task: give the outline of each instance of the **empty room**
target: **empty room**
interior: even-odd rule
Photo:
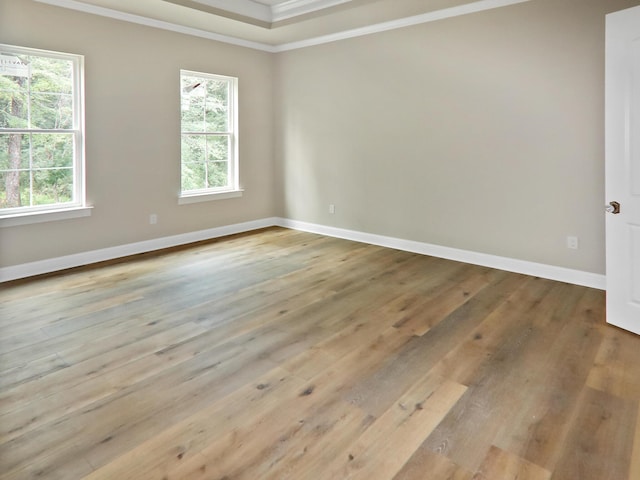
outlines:
[[[517,480],[640,480],[640,106],[640,0],[0,0],[0,480]]]

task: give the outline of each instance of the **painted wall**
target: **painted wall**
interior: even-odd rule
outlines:
[[[91,217],[0,229],[0,266],[7,266],[268,217],[274,214],[273,149],[273,59],[270,54],[49,6],[26,0],[0,0],[0,43],[45,49],[85,55],[86,87],[86,160],[88,203],[94,206]],[[245,191],[242,198],[178,206],[177,198],[180,181],[179,72],[180,68],[239,77],[240,103],[239,107],[241,172],[240,182]],[[160,219],[157,225],[149,225],[150,213],[156,213]]]
[[[288,218],[604,274],[604,14],[639,4],[637,0],[534,0],[528,3],[281,54],[276,57],[277,152],[281,197],[278,204]],[[581,248],[572,251],[566,248],[567,235],[579,236]],[[328,204],[336,204],[335,214],[329,214]]]
[[[0,0],[0,42],[86,55],[87,182],[89,203],[95,206],[92,217],[0,229],[0,267],[34,261],[273,216],[277,216],[604,274],[604,14],[639,4],[638,0],[538,0],[485,12],[274,55],[21,0]],[[238,76],[240,80],[241,183],[245,190],[243,198],[179,206],[176,199],[179,182],[179,119],[178,74],[180,68]],[[567,234],[580,237],[579,250],[566,249]],[[151,212],[159,215],[158,225],[147,223]],[[328,204],[336,204],[336,214],[329,214]]]

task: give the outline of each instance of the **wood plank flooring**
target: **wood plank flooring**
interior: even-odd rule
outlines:
[[[326,480],[636,480],[640,479],[640,338],[604,324],[604,292],[496,270],[280,228],[273,228],[120,262],[0,286],[0,480],[196,480]]]

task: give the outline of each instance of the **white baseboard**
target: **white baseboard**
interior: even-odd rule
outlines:
[[[0,282],[4,282],[100,262],[128,256],[196,242],[249,231],[276,225],[280,221],[276,217],[263,219],[171,236],[96,250],[12,266],[0,268]]]
[[[602,275],[543,264],[446,247],[432,244],[309,223],[276,217],[271,217],[252,221],[129,244],[54,258],[12,266],[0,268],[0,282],[4,282],[52,272],[133,255],[196,242],[273,226],[277,226],[386,247],[514,272],[604,290],[606,289],[606,277]]]
[[[426,255],[518,273],[559,281],[602,290],[606,290],[606,277],[603,275],[560,267],[458,249],[420,242],[344,229],[280,218],[278,225],[283,227],[340,238]]]

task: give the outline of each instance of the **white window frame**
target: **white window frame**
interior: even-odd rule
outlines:
[[[35,133],[68,133],[73,135],[74,142],[73,153],[73,201],[55,204],[7,208],[0,208],[0,227],[4,227],[89,216],[92,208],[86,205],[85,152],[84,138],[85,136],[84,109],[84,56],[80,55],[10,45],[0,44],[0,51],[6,54],[38,56],[66,60],[71,62],[73,67],[72,78],[73,125],[71,129],[8,128],[0,128],[0,133],[16,133],[29,135]]]
[[[180,93],[182,102],[182,80],[183,76],[195,77],[204,80],[214,80],[227,82],[229,86],[228,113],[228,125],[230,130],[226,132],[200,132],[184,131],[181,123],[181,136],[186,135],[221,136],[227,136],[230,140],[230,149],[228,163],[228,185],[224,187],[216,187],[194,190],[182,191],[182,150],[180,162],[180,190],[178,204],[186,204],[240,197],[244,191],[240,188],[239,181],[238,114],[238,78],[234,77],[180,69]]]

